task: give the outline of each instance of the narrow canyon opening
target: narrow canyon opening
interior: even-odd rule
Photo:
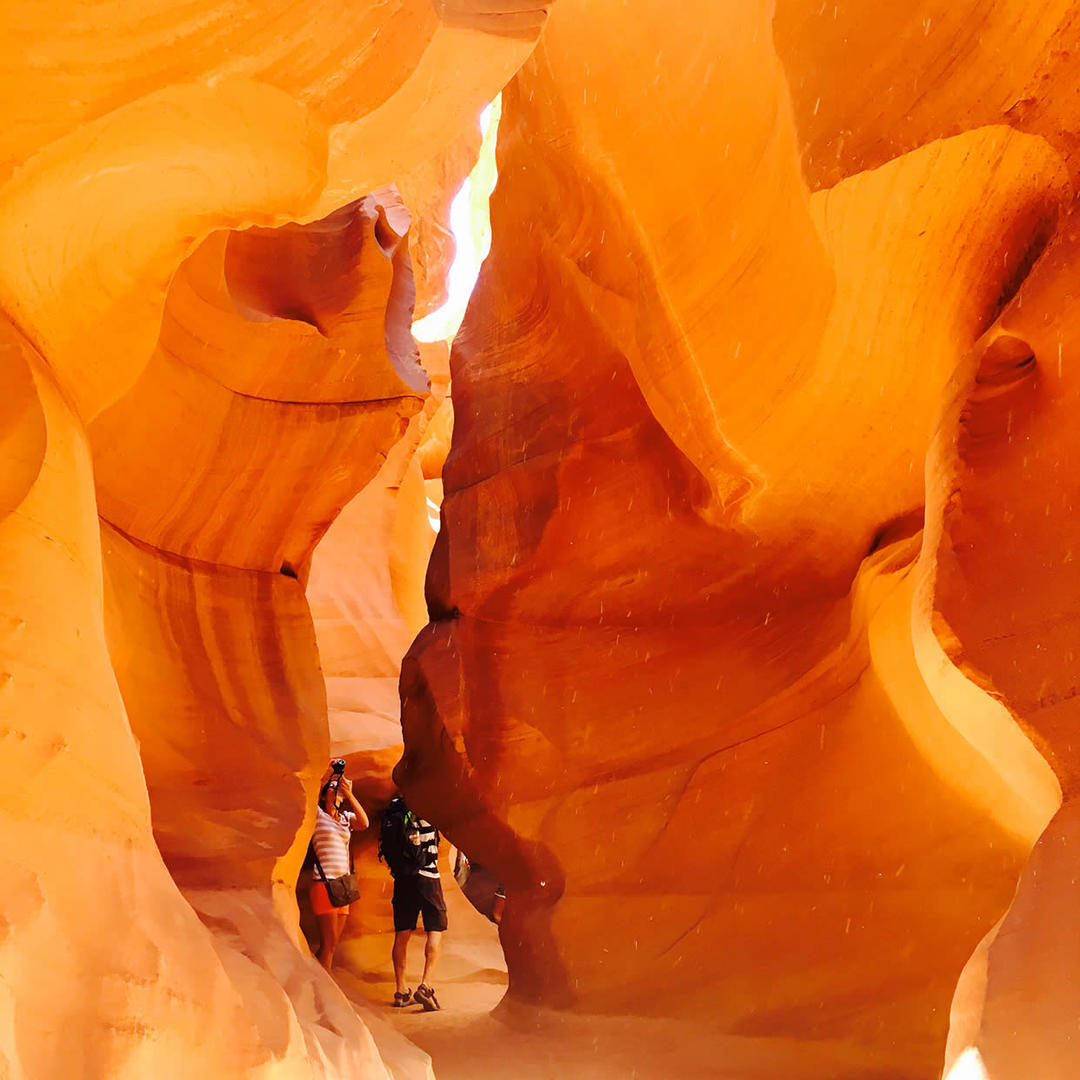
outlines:
[[[488,202],[498,177],[494,158],[502,99],[498,97],[480,113],[477,129],[465,132],[460,161],[447,161],[442,178],[469,166],[456,191],[438,191],[439,205],[411,207],[411,242],[418,246],[418,302],[411,329],[430,386],[424,405],[386,456],[377,474],[344,508],[314,549],[306,587],[327,691],[331,757],[341,760],[372,825],[352,840],[352,854],[361,897],[353,904],[335,955],[335,979],[350,995],[378,1010],[393,998],[391,881],[388,866],[378,858],[379,824],[395,788],[392,771],[403,753],[399,693],[401,661],[429,617],[423,592],[430,554],[440,526],[442,472],[453,431],[453,396],[448,357],[491,241]],[[495,894],[498,884],[491,872],[443,839],[439,862],[450,925],[439,961],[439,1000],[457,1019],[486,1017],[504,995],[508,978],[495,921]],[[305,938],[314,953],[320,945],[320,933],[308,899],[314,878],[310,850],[298,877],[296,893]],[[421,924],[410,946],[408,986],[418,985],[424,937]],[[392,1018],[409,1033],[419,1010],[413,1005],[410,1013]]]

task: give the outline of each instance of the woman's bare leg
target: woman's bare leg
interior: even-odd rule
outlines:
[[[340,928],[342,924],[338,912],[316,915],[320,931],[320,946],[316,956],[321,965],[329,972],[332,966],[334,952],[340,936]]]

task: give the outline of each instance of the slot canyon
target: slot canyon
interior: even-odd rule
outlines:
[[[1072,0],[696,0],[679,6],[652,0],[109,0],[7,1],[0,26],[7,119],[0,145],[0,1080],[542,1080],[1077,1080],[1080,1061],[1080,635],[1080,6]],[[440,1010],[393,1009],[391,877],[376,855],[381,815],[395,789],[437,830],[449,921],[437,980]],[[319,965],[310,845],[321,786],[339,756],[372,823],[352,844],[359,887],[330,973]],[[489,887],[485,899],[459,884],[462,853]],[[501,922],[490,918],[494,883],[506,892]]]

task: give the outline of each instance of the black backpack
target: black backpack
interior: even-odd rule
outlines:
[[[417,820],[402,798],[394,798],[382,815],[378,855],[379,859],[387,864],[393,877],[416,875],[425,862],[425,853],[422,846],[413,842],[411,838],[418,828]]]

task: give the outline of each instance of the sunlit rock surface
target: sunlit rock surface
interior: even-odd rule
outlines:
[[[450,220],[451,203],[475,163],[481,144],[481,135],[478,127],[470,126],[463,131],[455,143],[397,183],[403,199],[413,212],[413,226],[410,234],[412,258],[418,298],[414,318],[419,319],[442,307],[448,297],[448,275],[455,252],[455,243]]]
[[[1008,913],[970,965],[958,990],[954,1023],[964,1036],[950,1041],[952,1050],[974,1042],[994,1080],[1038,1075],[1057,1080],[1076,1074],[1078,1058],[1071,1032],[1080,1003],[1072,973],[1077,959],[1075,885],[1079,871],[1077,786],[1080,762],[1075,745],[1078,572],[1074,565],[1077,540],[1076,507],[1080,491],[1075,466],[1080,445],[1074,420],[1080,397],[1076,365],[1080,354],[1074,281],[1079,250],[1076,217],[1070,216],[1015,298],[972,350],[956,386],[952,412],[958,422],[944,431],[939,456],[942,467],[932,508],[940,524],[935,601],[942,639],[957,665],[1011,709],[1060,780],[1065,802],[1037,844]]]
[[[330,749],[325,692],[305,583],[313,549],[342,508],[372,483],[428,403],[428,381],[409,333],[415,294],[406,238],[410,216],[388,184],[410,181],[421,210],[446,204],[438,161],[460,162],[464,133],[532,49],[546,14],[530,5],[386,4],[92,5],[66,3],[8,7],[0,19],[6,121],[0,141],[0,343],[6,391],[0,411],[0,590],[4,757],[0,1073],[14,1077],[430,1077],[429,1061],[374,1020],[371,1031],[306,952],[292,893],[310,831],[315,790]],[[424,620],[419,587],[426,551],[402,547],[394,576],[414,624]],[[425,265],[439,266],[439,244],[424,241]],[[424,477],[416,464],[411,485],[423,501]],[[409,631],[391,642],[401,657]]]
[[[1070,5],[942,7],[876,20],[860,5],[730,4],[687,26],[658,6],[563,0],[535,53],[505,93],[492,219],[494,244],[451,358],[456,418],[440,532],[427,582],[433,619],[405,660],[402,683],[406,754],[398,774],[414,801],[503,878],[511,894],[502,933],[517,1003],[700,1018],[726,1033],[807,1040],[865,1053],[829,1075],[940,1076],[959,973],[1008,907],[1030,852],[1069,786],[1070,585],[1071,425],[1022,388],[1045,365],[1069,371],[1054,324],[1068,300],[1071,172],[1063,113],[1070,83],[1053,81]],[[1021,1075],[1032,1043],[1042,1042],[1047,1076],[1075,1073],[1058,989],[1070,952],[1052,948],[1056,915],[1071,902],[1052,885],[1046,920],[1036,920],[1041,860],[1069,881],[1068,829],[1060,816],[1041,844],[989,961],[989,976],[956,1013],[956,1049],[978,1038],[993,1075]],[[1016,479],[1004,479],[990,439],[952,404],[974,374],[990,333],[1028,338],[1038,363],[1000,344],[992,362],[1019,367],[1013,408],[987,390]],[[1041,307],[1028,300],[1048,242],[1063,270]],[[1019,35],[1025,64],[984,69],[963,42],[997,53]],[[1032,424],[1046,427],[1041,458],[1018,442]],[[1030,636],[1031,660],[1011,651],[1017,619]],[[905,87],[917,85],[923,124],[911,123]],[[1032,1021],[1019,1035],[1007,1018],[1018,1009]],[[956,434],[968,471],[953,477]],[[863,87],[849,80],[873,56]],[[1019,516],[1039,535],[1030,547]]]
[[[331,754],[344,754],[373,813],[397,776],[417,808],[502,879],[510,895],[502,933],[511,979],[504,1015],[526,1026],[550,1008],[572,1010],[580,1075],[603,1076],[598,1047],[649,1075],[671,1076],[665,1045],[690,1029],[707,1039],[672,1060],[751,1076],[925,1078],[980,1059],[993,1080],[1073,1080],[1077,994],[1076,516],[1077,6],[1068,0],[900,5],[754,0],[673,8],[651,0],[398,0],[394,3],[9,4],[0,21],[6,123],[0,138],[0,647],[0,1074],[21,1080],[62,1077],[431,1077],[428,1057],[347,1001],[306,952],[295,899],[319,779]],[[501,122],[493,247],[453,354],[408,332],[446,297],[449,201],[478,153],[476,117],[512,77]],[[342,953],[347,980],[386,951],[355,936],[386,928],[388,883],[366,843],[358,860],[366,894]],[[515,1076],[494,1044],[461,1053]]]

